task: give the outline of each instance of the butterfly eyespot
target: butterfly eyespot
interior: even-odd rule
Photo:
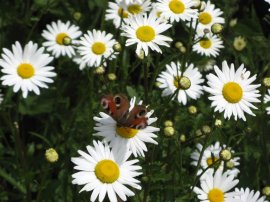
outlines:
[[[121,103],[121,99],[120,96],[116,96],[115,95],[114,100],[116,107],[119,107]]]
[[[101,100],[101,105],[104,109],[108,109],[108,101],[104,99]]]
[[[137,114],[136,118],[140,118],[144,116],[145,116],[146,112],[146,110],[142,110]]]

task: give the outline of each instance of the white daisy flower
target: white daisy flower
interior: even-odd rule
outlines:
[[[197,9],[192,9],[192,7],[196,5],[196,2],[192,0],[158,0],[158,1],[156,4],[157,9],[161,12],[161,17],[163,17],[166,19],[170,20],[171,23],[175,22],[184,21],[189,21],[193,18],[196,18],[198,15]]]
[[[202,12],[199,13],[198,18],[198,22],[197,28],[201,30],[208,29],[210,32],[211,30],[211,26],[216,23],[223,24],[225,23],[225,21],[223,17],[220,17],[223,13],[219,8],[215,8],[215,6],[213,3],[212,5],[210,1],[207,1],[205,8]],[[197,27],[196,26],[196,21],[195,21],[191,24],[193,24],[193,28]]]
[[[237,199],[241,199],[242,202],[268,202],[268,200],[264,200],[267,198],[265,196],[261,196],[263,197],[259,198],[260,197],[260,193],[259,191],[255,192],[253,191],[255,190],[251,190],[248,188],[244,189],[242,188],[240,189],[236,188],[235,191],[236,192],[240,193],[239,194],[239,195],[234,197]]]
[[[240,172],[236,167],[240,165],[239,161],[240,159],[241,158],[232,156],[234,157],[232,159],[225,163],[223,163],[225,162],[220,160],[220,153],[223,148],[230,149],[229,150],[233,156],[233,154],[236,153],[225,145],[221,146],[219,142],[217,142],[214,144],[209,146],[204,150],[201,161],[200,162],[200,168],[202,168],[198,171],[197,175],[200,175],[204,169],[208,168],[210,166],[214,163],[216,162],[216,165],[213,167],[224,170],[224,168],[229,175],[237,176]],[[196,145],[196,150],[191,154],[191,158],[192,160],[191,165],[196,166],[197,166],[201,152],[203,147],[200,143]],[[205,172],[207,172],[211,169],[209,169]],[[218,159],[220,162],[217,163]]]
[[[128,37],[127,41],[126,42],[126,46],[131,46],[129,45],[137,44],[136,53],[139,56],[142,49],[147,57],[149,50],[148,49],[162,53],[161,48],[160,50],[159,45],[169,47],[169,46],[168,42],[172,41],[172,39],[166,36],[160,34],[170,28],[172,25],[168,24],[160,19],[162,18],[157,18],[156,13],[152,12],[151,12],[148,17],[147,14],[140,14],[136,16],[132,16],[124,20],[125,24],[124,23],[123,29],[124,33],[122,33],[122,35]]]
[[[116,57],[116,53],[113,49],[113,45],[117,43],[115,39],[113,39],[113,35],[109,33],[108,34],[104,31],[95,30],[91,31],[93,32],[89,31],[81,37],[79,42],[78,51],[80,54],[82,58],[82,62],[86,63],[89,67],[104,65],[105,61],[102,60],[106,59],[110,60],[115,58]]]
[[[216,75],[212,74],[207,75],[208,83],[209,87],[204,87],[205,91],[206,91],[213,95],[208,98],[212,101],[211,107],[215,107],[215,111],[224,112],[224,117],[229,119],[233,115],[235,119],[241,118],[246,122],[246,118],[244,112],[254,116],[256,115],[249,108],[258,109],[251,103],[255,102],[256,103],[261,101],[257,98],[260,96],[258,88],[261,84],[251,84],[256,78],[256,74],[250,78],[250,72],[245,69],[243,63],[235,72],[234,64],[230,64],[230,68],[225,60],[222,65],[222,72],[216,65],[214,68]]]
[[[196,187],[195,186],[194,191],[197,195],[198,199],[202,202],[241,202],[241,200],[236,199],[232,198],[240,193],[232,192],[229,191],[238,184],[239,180],[235,179],[233,175],[229,175],[226,171],[226,173],[222,173],[222,169],[218,169],[214,174],[214,170],[211,170],[205,174],[204,178],[200,180],[200,184],[201,188]]]
[[[133,15],[137,15],[141,13],[144,13],[150,10],[151,3],[150,0],[146,0],[142,2],[143,1],[135,0],[130,1],[127,3],[126,1],[116,0],[116,2],[109,2],[109,7],[106,11],[105,20],[113,20],[113,22],[116,28],[119,28],[121,23],[121,20],[124,18],[128,18],[128,17]]]
[[[224,48],[223,43],[223,42],[217,35],[213,35],[211,34],[206,37],[198,36],[194,37],[196,38],[194,39],[199,41],[193,45],[192,50],[203,56],[211,56],[215,57],[218,56],[221,48]]]
[[[270,90],[268,90],[268,94],[265,95],[264,99],[264,103],[270,102]],[[270,107],[266,107],[267,114],[270,114]]]
[[[71,158],[71,160],[75,165],[74,169],[78,170],[78,172],[72,175],[73,181],[71,183],[85,186],[79,192],[86,191],[92,191],[90,200],[95,202],[98,196],[98,201],[102,202],[107,194],[111,202],[118,202],[117,195],[121,200],[126,201],[128,196],[134,196],[134,193],[128,188],[125,186],[127,185],[137,189],[141,189],[140,182],[134,178],[142,174],[139,170],[141,170],[141,167],[135,164],[139,161],[137,159],[133,160],[127,161],[131,154],[131,152],[119,152],[111,151],[108,145],[103,143],[93,141],[94,147],[90,146],[87,146],[87,153],[80,150],[78,152],[81,156],[79,157]]]
[[[113,148],[119,148],[124,147],[128,150],[131,150],[135,157],[140,156],[144,156],[144,152],[146,152],[147,148],[145,143],[159,144],[153,139],[157,137],[157,135],[153,134],[161,129],[149,125],[156,122],[157,118],[150,118],[154,111],[152,110],[147,113],[146,117],[148,118],[147,122],[148,126],[142,129],[137,129],[125,127],[117,126],[117,122],[113,118],[107,114],[102,112],[100,113],[100,117],[94,117],[94,120],[97,122],[94,128],[98,132],[93,135],[104,137],[106,141],[108,141],[110,146]],[[131,98],[129,111],[131,111],[135,105],[136,98]],[[139,104],[142,104],[142,100]]]
[[[4,74],[1,78],[3,85],[14,86],[12,91],[17,92],[21,89],[25,99],[27,96],[29,91],[34,91],[35,94],[39,95],[40,93],[39,87],[42,88],[48,88],[47,83],[52,83],[53,81],[50,77],[56,76],[56,73],[52,72],[55,68],[51,66],[46,66],[54,59],[47,54],[44,53],[44,47],[38,48],[38,45],[30,41],[22,50],[21,44],[17,41],[12,47],[12,51],[5,48],[3,50],[2,59],[0,59],[0,65]]]
[[[170,65],[166,65],[166,71],[161,72],[161,73],[157,79],[157,81],[161,83],[159,87],[163,89],[162,94],[162,96],[168,96],[174,94],[176,90],[180,90],[178,92],[173,98],[177,98],[177,99],[179,103],[183,103],[183,105],[186,105],[188,97],[195,100],[200,97],[200,96],[203,92],[203,88],[201,84],[205,81],[202,79],[202,75],[201,74],[196,67],[195,68],[193,64],[188,65],[186,63],[187,69],[183,72],[183,76],[182,73],[180,69],[181,67],[180,63],[178,61],[177,63],[171,62],[171,64]]]
[[[61,22],[63,21],[58,20],[57,22],[52,22],[51,25],[47,25],[45,31],[44,29],[42,35],[47,41],[42,44],[48,49],[46,50],[50,51],[57,58],[61,56],[65,56],[66,55],[70,58],[75,55],[75,51],[73,46],[72,45],[72,44],[76,44],[77,40],[76,39],[82,35],[81,31],[79,31],[79,27],[72,25],[69,21],[65,23]]]

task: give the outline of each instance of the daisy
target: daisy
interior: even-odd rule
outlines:
[[[116,202],[118,201],[117,197],[121,198],[121,200],[126,201],[128,196],[134,196],[134,193],[128,188],[125,186],[127,185],[137,189],[141,189],[140,182],[134,178],[142,174],[139,170],[141,170],[141,167],[135,164],[139,161],[137,159],[133,160],[127,161],[131,154],[130,152],[119,152],[111,151],[107,144],[102,143],[93,141],[93,146],[87,146],[87,153],[80,150],[78,150],[80,157],[71,158],[71,161],[75,164],[74,169],[79,170],[71,176],[75,179],[73,179],[72,184],[85,185],[79,192],[86,191],[92,191],[90,201],[96,201],[97,197],[100,202],[104,200],[107,193],[110,202]]]
[[[98,132],[93,135],[104,137],[109,143],[112,148],[119,148],[124,147],[132,152],[135,157],[140,156],[144,156],[144,154],[147,150],[145,143],[149,143],[158,144],[153,138],[158,137],[153,133],[160,130],[160,129],[149,125],[156,122],[157,118],[150,118],[154,111],[153,111],[148,112],[146,116],[149,120],[147,122],[148,126],[142,129],[137,129],[125,127],[118,126],[116,121],[112,117],[105,113],[101,112],[99,117],[94,117],[94,120],[97,122],[94,128]],[[131,111],[135,105],[136,98],[131,98],[129,111]],[[139,104],[142,104],[142,100]]]
[[[116,42],[114,38],[113,40],[113,35],[109,33],[108,34],[104,31],[94,30],[93,31],[89,31],[80,38],[79,42],[78,51],[80,54],[82,58],[82,62],[86,63],[89,67],[104,65],[105,61],[102,60],[104,59],[108,59],[110,60],[116,57],[116,54],[113,49],[113,45],[117,43]]]
[[[82,35],[81,31],[79,31],[79,27],[72,25],[69,21],[65,23],[61,22],[63,21],[58,20],[57,22],[52,22],[51,25],[47,25],[45,31],[44,29],[42,35],[47,41],[42,44],[48,49],[46,50],[50,51],[57,58],[61,56],[65,56],[66,54],[70,59],[74,54],[75,56],[75,51],[73,46],[72,45],[72,44],[76,44],[77,40],[76,39]]]
[[[215,8],[215,6],[213,3],[212,5],[210,1],[207,1],[206,6],[205,4],[205,9],[201,12],[199,13],[198,18],[198,22],[197,28],[201,30],[208,29],[210,32],[211,30],[211,26],[216,23],[223,24],[225,23],[225,21],[223,17],[220,17],[223,13],[219,8]],[[196,27],[196,23],[195,20],[192,24],[194,28]]]
[[[197,195],[198,199],[203,202],[241,202],[241,200],[236,199],[232,198],[240,193],[230,192],[230,190],[238,184],[239,180],[235,179],[233,175],[229,175],[228,173],[222,173],[222,169],[218,169],[214,174],[214,170],[210,170],[212,171],[206,173],[204,178],[200,180],[200,184],[201,188],[196,187],[195,186],[194,191]]]
[[[169,19],[171,23],[176,22],[174,21],[179,22],[180,20],[185,21],[189,21],[193,18],[196,18],[198,15],[197,9],[192,9],[192,7],[196,5],[196,2],[192,0],[158,0],[157,4],[156,5],[157,9],[161,12],[161,17],[164,17],[165,19]]]
[[[218,56],[221,48],[224,48],[222,40],[216,35],[211,35],[213,34],[209,35],[207,36],[209,37],[204,37],[196,36],[194,39],[199,41],[193,45],[192,50],[203,56],[211,56],[215,57]]]
[[[34,91],[35,94],[39,95],[40,93],[39,87],[42,88],[48,88],[47,83],[52,83],[53,81],[50,77],[56,76],[56,73],[52,72],[55,68],[47,65],[54,59],[47,54],[44,53],[44,47],[38,48],[38,45],[30,41],[22,50],[21,44],[17,41],[12,47],[12,51],[5,48],[3,50],[2,59],[0,59],[0,65],[4,74],[1,78],[3,85],[14,86],[12,91],[17,92],[21,89],[23,94],[23,97],[26,98],[29,91]]]
[[[128,2],[124,1],[116,0],[116,2],[109,2],[109,7],[106,11],[105,20],[113,20],[113,22],[116,28],[119,28],[121,24],[121,20],[124,18],[128,18],[129,16],[136,15],[141,13],[145,13],[145,12],[150,10],[151,3],[150,0],[141,1],[137,0],[130,1]]]
[[[152,12],[149,15],[145,14],[140,14],[136,16],[132,16],[124,20],[124,24],[123,29],[124,33],[122,33],[122,35],[128,37],[127,41],[126,42],[126,46],[131,46],[129,45],[137,44],[136,53],[138,56],[140,53],[142,49],[144,51],[146,56],[148,55],[148,49],[162,53],[162,52],[158,45],[169,47],[169,46],[168,42],[172,41],[172,39],[160,34],[170,28],[172,25],[168,24],[160,19],[162,18],[157,18],[156,13]]]
[[[255,190],[250,190],[249,188],[243,189],[244,188],[239,189],[237,188],[236,187],[235,192],[237,192],[240,194],[237,196],[235,196],[235,199],[241,199],[242,202],[268,202],[265,197],[266,196],[262,196],[260,199],[259,196],[260,198],[260,193],[259,191],[255,192],[253,191]]]
[[[260,96],[258,88],[261,84],[250,84],[256,79],[256,75],[250,77],[250,72],[245,69],[243,63],[235,72],[234,64],[231,64],[229,67],[226,61],[223,61],[221,71],[216,65],[214,68],[216,75],[212,74],[207,75],[208,83],[209,87],[204,87],[205,91],[206,91],[213,95],[208,98],[212,101],[211,107],[215,107],[215,111],[224,112],[224,117],[229,119],[233,115],[235,119],[241,118],[246,122],[246,118],[244,112],[254,116],[256,115],[249,108],[258,109],[251,103],[255,102],[256,103],[261,101],[257,98]]]
[[[178,61],[177,63],[171,62],[171,64],[170,65],[166,65],[166,71],[161,72],[161,73],[157,79],[157,80],[160,84],[159,87],[163,89],[162,94],[162,96],[168,96],[174,94],[176,90],[180,90],[178,92],[173,98],[177,98],[179,103],[184,103],[182,104],[186,105],[188,97],[195,100],[200,97],[200,96],[203,92],[203,88],[201,84],[205,81],[202,79],[202,75],[201,74],[198,70],[193,64],[188,65],[187,63],[186,65],[187,69],[183,72],[183,76],[182,73],[180,69],[181,67],[180,63]]]
[[[227,148],[226,144],[221,147],[220,142],[216,142],[215,144],[209,146],[204,150],[201,161],[200,162],[200,168],[202,168],[198,171],[197,175],[200,175],[202,171],[210,166],[219,160],[221,162],[215,163],[217,164],[213,167],[224,170],[224,168],[225,168],[229,175],[237,176],[238,175],[240,171],[235,167],[240,165],[239,160],[241,159],[238,157],[233,157],[232,159],[225,163],[223,163],[225,162],[220,160],[220,152],[221,152],[223,148]],[[201,152],[203,147],[200,143],[196,145],[196,150],[191,154],[191,158],[192,160],[191,165],[196,166],[197,166]],[[232,154],[236,153],[233,150],[229,149]],[[205,172],[208,172],[209,168],[208,170]]]
[[[268,90],[268,95],[265,95],[264,99],[264,103],[270,102],[270,90]],[[266,108],[267,114],[270,114],[270,107],[268,107]]]

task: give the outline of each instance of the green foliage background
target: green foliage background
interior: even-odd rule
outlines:
[[[194,149],[197,142],[205,143],[206,138],[196,138],[195,130],[201,129],[203,125],[209,125],[212,129],[208,144],[218,141],[232,147],[241,158],[240,164],[239,187],[249,187],[253,189],[260,190],[265,186],[270,184],[270,155],[269,117],[265,112],[265,104],[260,103],[256,112],[256,117],[247,116],[247,121],[224,120],[222,114],[214,113],[206,94],[196,101],[189,101],[188,106],[193,105],[197,107],[198,111],[197,115],[190,115],[186,107],[174,101],[168,102],[168,98],[161,98],[161,90],[155,87],[155,80],[157,76],[169,62],[184,59],[197,65],[202,69],[209,58],[199,56],[194,53],[180,53],[173,45],[175,41],[182,41],[186,47],[190,46],[190,32],[183,23],[176,23],[167,33],[175,40],[170,48],[163,49],[163,54],[151,53],[149,57],[142,61],[136,58],[134,47],[124,47],[124,38],[120,37],[118,30],[114,29],[112,22],[104,22],[104,16],[107,5],[107,0],[24,0],[0,0],[0,48],[10,48],[15,41],[19,41],[24,44],[31,40],[41,45],[43,41],[41,34],[46,25],[59,19],[64,22],[68,20],[80,27],[83,32],[94,29],[100,29],[112,33],[123,46],[123,50],[117,59],[108,63],[108,67],[104,75],[93,74],[93,69],[80,71],[77,65],[67,58],[60,58],[53,61],[57,74],[55,81],[48,90],[42,90],[40,96],[30,95],[27,99],[23,99],[20,93],[14,94],[11,88],[0,86],[6,98],[0,106],[0,201],[89,201],[90,193],[84,192],[79,194],[80,187],[71,184],[71,176],[74,172],[70,157],[78,156],[77,149],[85,150],[85,145],[92,144],[93,136],[94,117],[102,110],[99,104],[101,96],[109,92],[114,93],[121,92],[126,93],[129,97],[136,96],[146,102],[153,109],[158,120],[155,126],[161,128],[157,138],[158,146],[148,144],[148,151],[145,158],[139,158],[144,174],[140,178],[143,187],[141,191],[134,190],[136,195],[128,200],[135,201],[197,201],[196,196],[190,193],[190,186],[194,184],[196,176],[194,167],[190,166],[190,154]],[[263,1],[242,1],[238,0],[222,1],[211,1],[224,11],[224,16],[226,20],[225,29],[222,36],[226,48],[222,49],[216,60],[218,67],[224,59],[238,67],[242,62],[254,74],[258,75],[256,82],[260,83],[265,76],[269,76],[270,42],[268,37],[269,25],[267,21],[267,8]],[[45,150],[51,147],[55,148],[59,154],[59,159],[57,163],[49,164],[44,157]],[[233,48],[233,41],[236,36],[244,36],[247,41],[247,47],[240,53]],[[163,132],[163,122],[168,119],[173,121],[176,134],[171,137],[166,137]],[[223,128],[216,128],[214,124],[216,118],[223,120]],[[107,79],[107,73],[114,73],[118,76],[114,82]],[[236,27],[230,27],[228,22],[234,18],[239,18]],[[74,12],[81,12],[81,20],[74,20]],[[179,138],[181,134],[186,134],[187,141],[182,143]],[[263,96],[267,90],[262,86],[260,90]]]

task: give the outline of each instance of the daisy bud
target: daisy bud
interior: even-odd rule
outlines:
[[[201,6],[201,1],[199,0],[193,0],[193,4],[194,4],[191,8],[195,9],[198,8],[198,10]]]
[[[252,132],[252,128],[250,127],[248,127],[244,130],[248,133],[251,133]]]
[[[197,113],[197,108],[194,106],[189,106],[188,109],[189,114],[194,115]]]
[[[79,21],[81,18],[82,14],[79,12],[74,12],[73,14],[73,18],[77,21]]]
[[[114,51],[119,52],[122,50],[121,44],[118,42],[114,44],[113,47]]]
[[[167,127],[172,127],[173,126],[173,122],[171,120],[167,120],[164,122],[164,126]]]
[[[191,85],[191,82],[189,78],[184,76],[180,76],[182,77],[175,79],[174,84],[177,88],[185,90],[189,89]]]
[[[226,161],[226,167],[229,169],[233,169],[234,167],[234,163],[232,161],[228,161],[227,163]]]
[[[211,133],[211,129],[210,126],[206,125],[205,125],[203,126],[202,127],[202,131],[204,134],[208,134]]]
[[[238,51],[242,51],[246,46],[246,42],[245,38],[244,38],[240,36],[236,37],[235,38],[233,44],[234,48]]]
[[[66,36],[67,37],[64,37],[62,42],[63,44],[63,45],[67,46],[72,44],[72,39],[70,37]]]
[[[227,149],[223,149],[223,151],[222,149],[219,155],[220,157],[223,161],[229,161],[232,157],[231,151]]]
[[[143,60],[145,56],[144,51],[142,49],[139,54],[136,54],[137,58],[141,60]]]
[[[237,19],[232,19],[231,21],[230,19],[229,26],[232,27],[236,26],[237,22]]]
[[[178,49],[180,49],[183,45],[183,43],[179,41],[175,43],[175,47]]]
[[[155,81],[155,86],[158,87],[160,87],[161,83],[157,81],[156,83]]]
[[[200,7],[199,11],[201,12],[205,10],[206,4],[204,1],[201,1]]]
[[[98,66],[100,67],[96,67],[94,71],[94,73],[99,75],[104,74],[105,70],[106,69],[102,66]]]
[[[265,196],[270,197],[270,186],[267,186],[263,188],[262,192]]]
[[[220,24],[218,23],[216,23],[212,25],[211,28],[212,33],[216,34],[220,34],[223,30],[223,26]]]
[[[181,53],[186,53],[186,49],[183,45],[182,47],[179,48],[181,49],[179,49]]]
[[[167,135],[169,137],[174,135],[175,131],[173,127],[167,126],[169,127],[165,127],[164,129],[164,133],[166,137]]]
[[[199,129],[195,131],[196,136],[202,136],[203,134],[201,130]]]
[[[270,77],[267,77],[263,79],[263,85],[268,88],[270,88]]]
[[[107,75],[109,80],[113,81],[116,80],[117,77],[116,76],[114,73],[110,73]]]
[[[223,123],[222,122],[220,119],[216,119],[215,122],[215,126],[219,128],[221,127]]]
[[[47,150],[46,149],[45,156],[48,162],[53,163],[57,161],[59,157],[58,154],[55,149],[51,148]]]
[[[181,142],[185,142],[186,141],[186,137],[185,134],[181,134],[180,136],[180,140]]]

